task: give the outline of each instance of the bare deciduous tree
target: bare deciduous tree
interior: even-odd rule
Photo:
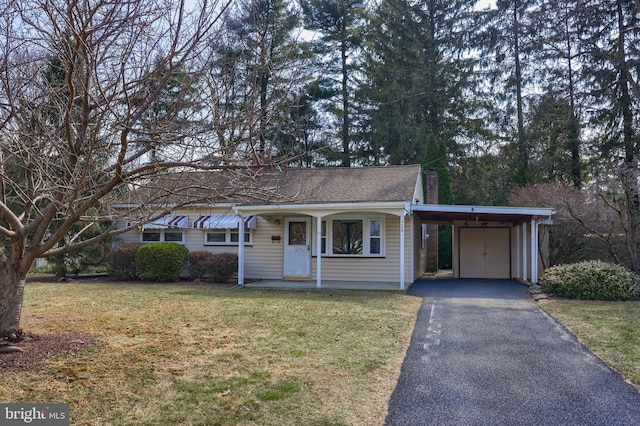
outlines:
[[[581,189],[566,183],[557,183],[538,184],[522,188],[509,195],[508,200],[510,205],[534,206],[541,205],[552,207],[555,211],[553,225],[542,230],[550,234],[550,266],[560,264],[597,259],[616,262],[625,265],[637,272],[638,264],[635,237],[638,231],[638,224],[633,222],[627,213],[628,203],[617,179],[612,177],[605,182],[600,180],[597,185]]]
[[[200,0],[197,6],[186,6],[184,1],[153,0],[10,0],[2,5],[0,29],[0,151],[2,161],[0,175],[0,331],[4,336],[19,335],[22,298],[27,274],[35,260],[72,252],[124,231],[115,225],[143,212],[134,209],[115,211],[106,209],[110,202],[142,182],[149,183],[170,172],[197,169],[231,168],[236,179],[251,182],[255,170],[240,161],[214,161],[230,154],[222,146],[210,142],[209,132],[225,132],[210,127],[207,115],[198,105],[204,64],[201,55],[210,44],[222,36],[222,22],[231,1],[227,0]],[[160,207],[166,199],[157,199],[156,212],[147,214],[142,220],[153,220],[171,207]],[[100,234],[87,237],[85,231],[96,224],[103,223]],[[227,187],[221,184],[208,191],[222,197]],[[171,193],[172,187],[163,187],[164,193]],[[225,96],[210,92],[206,96]]]

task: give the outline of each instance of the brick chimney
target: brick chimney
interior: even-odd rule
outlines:
[[[437,272],[438,268],[438,224],[427,224],[427,231],[428,235],[426,249],[426,272]],[[426,204],[438,204],[438,174],[436,169],[428,169],[426,173]]]

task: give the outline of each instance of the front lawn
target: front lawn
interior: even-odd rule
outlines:
[[[22,325],[26,333],[46,335],[66,332],[97,336],[102,345],[85,348],[70,355],[55,356],[38,369],[3,371],[0,380],[0,400],[4,402],[70,402],[72,425],[117,425],[135,424],[158,425],[371,425],[383,423],[390,395],[396,383],[421,299],[395,293],[374,292],[234,290],[212,286],[129,284],[29,283],[26,289]]]
[[[541,307],[564,325],[598,356],[640,388],[640,301],[614,302],[575,300],[548,300],[539,302]]]

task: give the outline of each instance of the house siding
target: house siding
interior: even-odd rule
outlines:
[[[385,255],[381,257],[360,257],[322,256],[322,280],[389,282],[399,282],[400,278],[399,264],[400,256],[400,217],[393,215],[385,215]],[[284,221],[280,220],[278,224],[273,221],[269,221],[267,217],[257,216],[256,228],[252,230],[252,244],[244,244],[245,262],[245,277],[251,280],[260,279],[283,279]],[[192,228],[192,223],[202,215],[221,214],[229,214],[229,209],[222,211],[208,210],[204,211],[184,210],[172,212],[176,215],[188,215],[190,228],[181,229],[184,233],[184,244],[191,251],[198,251],[202,250],[214,253],[238,253],[238,245],[205,245],[205,230]],[[421,273],[422,264],[420,260],[420,224],[417,218],[405,216],[405,284],[413,282]],[[134,230],[120,235],[118,243],[137,243],[141,241],[141,232]],[[316,271],[317,257],[313,255],[310,280],[316,279]],[[315,247],[316,236],[312,231],[311,244]],[[312,218],[311,224],[317,219]],[[271,237],[281,237],[275,240]]]
[[[386,282],[400,282],[400,256],[399,252],[400,242],[400,217],[392,215],[385,215],[385,257],[362,257],[322,256],[322,280]],[[411,226],[410,219],[407,215],[405,219],[405,283],[413,283],[412,249],[413,239],[410,232]],[[316,279],[317,258],[315,255],[312,259],[312,279]]]

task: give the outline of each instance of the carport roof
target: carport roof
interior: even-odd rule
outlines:
[[[487,206],[447,205],[425,204],[413,204],[412,210],[420,219],[426,222],[439,223],[451,223],[455,221],[494,222],[505,222],[518,224],[536,219],[541,220],[550,219],[554,212],[553,209],[548,208],[530,207],[509,207]]]

